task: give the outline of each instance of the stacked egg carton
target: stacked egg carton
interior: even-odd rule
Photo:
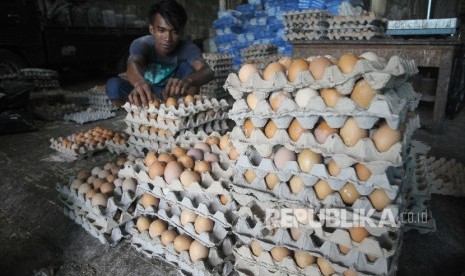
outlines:
[[[200,95],[205,96],[211,98],[216,98],[221,99],[230,95],[224,90],[223,86],[226,79],[229,74],[233,71],[232,56],[228,54],[208,53],[204,53],[203,56],[207,63],[214,72],[215,76],[213,80],[206,84],[200,87]]]
[[[225,86],[236,101],[229,115],[237,124],[230,135],[233,144],[241,155],[235,165],[236,172],[232,188],[233,197],[241,206],[238,220],[232,229],[244,244],[235,247],[236,269],[246,274],[269,273],[316,274],[320,271],[325,275],[357,272],[362,275],[388,275],[395,271],[402,240],[399,214],[404,208],[400,192],[402,185],[410,185],[412,170],[408,152],[412,134],[419,125],[418,117],[407,114],[409,103],[419,97],[407,81],[418,70],[412,61],[393,57],[385,64],[374,59],[357,60],[349,72],[343,73],[338,66],[333,65],[316,70],[312,63],[321,62],[322,58],[311,58],[310,66],[306,62],[301,69],[295,69],[302,60],[294,61],[289,67],[287,76],[282,70],[263,81],[258,70],[245,74],[244,66],[237,74],[230,74]],[[358,107],[358,101],[348,98],[361,78],[375,91],[375,96],[365,108]],[[404,129],[403,134],[380,153],[373,139],[378,129]],[[266,217],[271,209],[279,222],[282,208],[289,208],[293,215],[291,229],[281,228]],[[349,224],[343,225],[327,225],[332,220],[323,220],[325,213],[319,212],[329,209],[344,213]],[[350,222],[357,222],[357,216],[373,212],[370,217],[376,224],[363,227],[351,227]],[[346,138],[358,130],[342,130],[353,124],[363,131],[365,137],[354,142]],[[334,87],[339,95],[329,108],[330,99],[321,91]],[[314,211],[323,226],[306,225],[315,218],[306,212],[309,208]],[[389,224],[381,224],[385,211],[392,214],[393,221]]]
[[[424,156],[422,161],[429,166],[428,176],[426,177],[432,181],[432,193],[445,195],[449,195],[457,197],[465,197],[465,185],[462,184],[465,183],[465,169],[463,164],[454,159],[447,160],[446,158],[440,158],[438,159],[432,156],[428,157]]]
[[[257,45],[252,45],[248,47],[241,50],[242,62],[245,64],[256,64],[260,68],[264,68],[266,65],[279,59],[279,57],[276,46],[271,44],[255,44]]]
[[[41,88],[45,89],[56,88],[60,87],[58,79],[58,72],[53,70],[38,68],[22,68],[19,73],[19,79],[21,79],[32,83],[37,88]]]
[[[91,108],[95,110],[108,111],[113,111],[118,109],[119,108],[117,105],[113,105],[111,101],[108,97],[105,91],[105,87],[103,85],[101,86],[96,86],[89,90],[88,97],[88,101],[90,105]]]
[[[102,167],[95,167],[91,170],[81,169],[76,176],[71,178],[68,184],[60,185],[56,187],[59,192],[59,199],[65,205],[64,210],[64,214],[83,227],[88,232],[104,244],[108,243],[114,245],[122,239],[129,236],[127,223],[132,220],[135,215],[136,199],[136,182],[134,179],[121,177],[119,173],[127,159],[121,156],[116,161],[107,163]]]
[[[235,212],[237,207],[229,192],[229,184],[234,173],[231,167],[231,160],[225,156],[227,143],[216,136],[210,136],[203,142],[197,142],[190,149],[188,144],[173,149],[171,153],[163,152],[149,152],[144,159],[137,159],[133,162],[127,164],[121,175],[137,179],[138,185],[137,194],[142,196],[136,210],[138,218],[134,219],[132,230],[132,244],[136,249],[151,258],[160,257],[177,266],[182,273],[196,275],[228,275],[232,269],[231,261],[233,240],[231,240],[230,230],[236,217]],[[145,198],[157,198],[157,209],[144,203]]]
[[[363,14],[356,16],[336,16],[328,20],[329,25],[327,37],[331,40],[369,40],[375,38],[381,38],[385,36],[385,20],[381,19],[371,12],[367,12]]]
[[[285,27],[286,34],[285,35],[286,39],[290,41],[307,40],[315,40],[326,39],[328,31],[329,24],[328,22],[332,17],[331,13],[325,11],[315,10],[307,10],[305,11],[293,11],[283,14],[283,19]]]
[[[166,103],[160,103],[157,101],[151,102],[148,107],[141,107],[133,105],[127,102],[123,107],[128,113],[125,119],[127,126],[125,131],[129,136],[129,144],[137,148],[138,153],[143,152],[144,148],[148,150],[162,148],[169,148],[176,143],[177,138],[187,132],[195,133],[200,132],[204,132],[208,134],[214,131],[222,133],[229,129],[227,118],[227,113],[229,106],[225,99],[219,100],[215,98],[210,98],[198,96],[185,96],[187,97],[177,99],[169,98]]]

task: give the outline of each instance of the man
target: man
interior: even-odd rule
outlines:
[[[149,13],[149,30],[151,35],[144,36],[133,41],[130,47],[127,65],[127,76],[129,81],[116,77],[109,80],[106,86],[107,94],[114,104],[121,105],[127,100],[136,105],[146,105],[156,97],[161,99],[197,94],[200,86],[207,83],[214,78],[214,73],[202,57],[200,49],[192,43],[180,39],[187,20],[187,15],[183,7],[173,0],[164,0],[151,6]]]

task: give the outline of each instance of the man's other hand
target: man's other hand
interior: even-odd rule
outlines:
[[[149,101],[153,101],[153,96],[152,92],[148,83],[144,81],[139,81],[141,82],[136,83],[135,88],[133,89],[129,95],[129,102],[138,106],[142,105],[147,106],[148,106]]]
[[[169,97],[179,97],[185,95],[187,90],[192,87],[192,82],[188,77],[187,79],[171,78],[168,82],[165,88],[165,92],[163,94],[164,99],[166,99]]]

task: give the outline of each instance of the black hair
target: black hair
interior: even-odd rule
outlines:
[[[173,0],[163,0],[151,6],[148,14],[149,24],[153,24],[155,17],[157,13],[165,20],[173,26],[177,31],[182,32],[186,24],[187,20],[187,15],[185,9],[179,4]]]

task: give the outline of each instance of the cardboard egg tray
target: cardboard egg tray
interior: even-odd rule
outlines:
[[[327,35],[328,39],[333,40],[370,40],[376,38],[380,38],[385,37],[385,33],[384,29],[367,27],[369,28],[357,29],[353,29],[335,30],[329,31]]]
[[[429,168],[428,177],[432,182],[432,193],[436,194],[449,195],[457,197],[465,197],[465,185],[462,184],[465,183],[465,169],[462,163],[458,162],[454,159],[447,160],[446,158],[438,158],[431,156],[427,157],[422,157],[425,161]]]
[[[271,44],[255,44],[241,50],[241,56],[245,58],[250,57],[256,56],[257,55],[272,54],[276,54],[278,49],[275,45]]]
[[[141,233],[134,227],[134,224],[131,220],[132,226],[130,232],[132,235],[131,245],[139,252],[150,258],[160,258],[178,267],[179,271],[184,274],[199,276],[206,275],[230,275],[232,268],[231,262],[232,248],[232,242],[228,239],[224,240],[220,247],[215,247],[211,248],[207,260],[201,260],[196,262],[192,262],[188,252],[184,251],[179,254],[174,248],[173,242],[165,246],[160,240],[158,236],[153,239],[148,235],[148,231]]]
[[[59,104],[59,103],[55,105],[47,105],[49,104],[34,106],[33,111],[33,115],[43,120],[54,121],[59,120],[63,120],[65,114],[68,113],[80,111],[82,110],[82,108],[77,106],[74,104]]]
[[[96,238],[103,244],[109,244],[113,247],[115,245],[124,238],[129,238],[130,234],[128,233],[127,224],[120,225],[105,231],[101,224],[101,218],[95,217],[91,214],[84,211],[77,209],[79,208],[69,209],[68,207],[64,207],[64,214],[76,223],[80,225],[89,233]],[[105,225],[105,222],[102,223]]]
[[[303,24],[309,21],[322,21],[326,22],[333,17],[332,14],[326,11],[322,10],[303,10],[301,11],[293,11],[287,12],[283,14],[283,20],[285,25],[287,26],[291,26],[294,24]]]
[[[110,111],[106,110],[97,110],[89,109],[86,111],[78,112],[64,115],[64,119],[68,121],[73,121],[79,124],[83,124],[89,122],[111,118],[116,116],[115,112]]]
[[[126,177],[136,178],[138,183],[148,183],[155,187],[159,187],[173,191],[184,191],[192,193],[203,193],[215,195],[228,194],[231,179],[234,172],[232,168],[225,169],[218,163],[211,163],[212,169],[212,173],[201,173],[201,183],[193,182],[188,188],[184,188],[179,179],[174,180],[170,185],[166,183],[163,177],[157,176],[152,181],[148,174],[148,169],[140,158],[135,160],[137,161],[131,164],[128,161],[125,165],[125,168],[120,171],[119,175]]]
[[[111,111],[119,109],[119,107],[115,105],[113,105],[111,101],[106,94],[105,91],[99,91],[98,89],[94,88],[92,89],[91,89],[88,95],[89,99],[89,104],[95,109],[103,110],[107,110]]]
[[[19,77],[25,79],[58,79],[58,72],[53,70],[40,68],[21,68],[19,74],[20,72]]]
[[[352,72],[348,74],[343,74],[336,64],[326,68],[322,79],[318,81],[315,80],[309,71],[300,72],[293,83],[289,82],[284,73],[278,72],[269,80],[265,81],[256,73],[251,73],[246,83],[242,83],[239,79],[237,73],[231,73],[225,83],[225,87],[233,97],[237,100],[245,98],[246,94],[253,92],[261,99],[267,98],[271,92],[277,91],[292,92],[298,89],[308,87],[317,90],[323,88],[335,88],[343,95],[349,95],[352,91],[356,80],[363,77],[371,86],[375,90],[394,88],[403,84],[412,76],[419,72],[413,60],[402,59],[397,56],[392,56],[389,60],[387,64],[365,60],[358,60]]]
[[[85,145],[79,147],[78,145],[74,143],[71,148],[68,148],[62,145],[62,141],[65,139],[61,137],[57,138],[52,138],[49,140],[51,144],[50,148],[54,150],[64,154],[70,157],[75,158],[86,156],[86,155],[89,156],[98,151],[102,151],[105,147],[103,143],[99,143],[94,146],[85,144]],[[75,134],[72,135],[67,138],[70,138],[73,142]]]
[[[300,32],[296,31],[292,32],[287,32],[285,35],[286,40],[291,41],[296,41],[315,40],[323,40],[327,38],[327,33],[326,29],[321,31],[312,31]]]

